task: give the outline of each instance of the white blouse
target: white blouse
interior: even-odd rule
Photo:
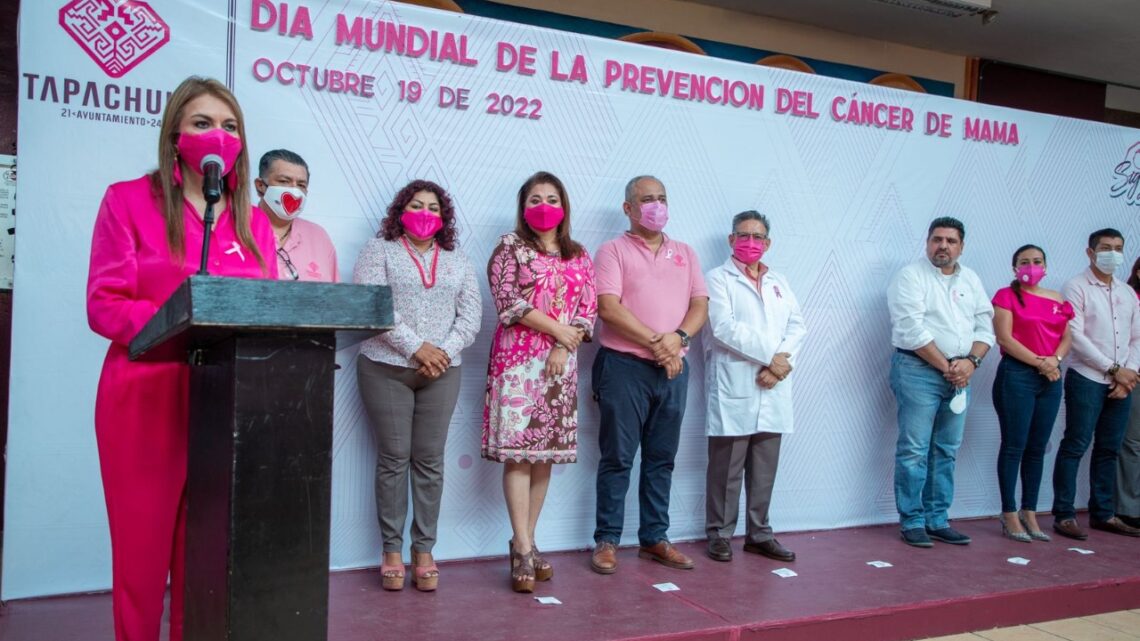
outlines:
[[[418,368],[421,364],[412,357],[425,341],[448,353],[453,367],[461,364],[461,351],[472,344],[480,327],[482,308],[480,291],[471,262],[461,250],[439,250],[434,286],[426,289],[421,276],[421,269],[412,258],[413,253],[421,263],[424,277],[430,278],[434,247],[421,256],[409,242],[410,252],[401,240],[389,241],[376,237],[367,243],[357,259],[353,274],[354,282],[360,284],[388,285],[392,292],[395,328],[363,342],[360,353],[374,361],[409,368]]]

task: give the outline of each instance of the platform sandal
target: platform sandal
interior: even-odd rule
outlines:
[[[515,551],[513,541],[509,541],[510,564],[511,570],[511,586],[513,591],[523,593],[530,593],[534,591],[535,583],[535,574],[533,560],[533,553],[520,554]]]

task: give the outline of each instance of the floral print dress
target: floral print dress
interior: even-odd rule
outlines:
[[[558,255],[538,251],[512,233],[502,237],[488,264],[489,285],[499,320],[492,342],[485,402],[481,453],[484,459],[495,461],[574,463],[577,456],[577,429],[578,367],[577,354],[570,351],[564,374],[553,379],[544,372],[546,360],[555,343],[551,336],[525,326],[519,322],[530,310],[538,310],[556,321],[582,328],[590,341],[597,314],[597,302],[593,264],[587,252],[567,260]]]

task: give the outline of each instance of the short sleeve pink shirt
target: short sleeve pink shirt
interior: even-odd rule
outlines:
[[[1070,303],[1036,295],[1023,290],[1022,295],[1024,306],[1018,302],[1016,295],[1009,286],[996,292],[992,300],[993,305],[1010,311],[1012,315],[1012,337],[1038,356],[1054,355],[1063,337],[1068,321],[1074,317],[1074,311]]]
[[[294,278],[281,252],[277,252],[278,278],[284,280],[339,282],[339,277],[335,247],[327,233],[320,225],[298,217],[293,222],[291,230],[283,248],[298,277]]]
[[[641,237],[627,233],[603,244],[596,253],[595,268],[598,295],[617,295],[621,304],[643,323],[656,332],[665,333],[674,331],[683,321],[692,298],[709,296],[696,252],[686,244],[666,237],[656,252],[652,251]],[[651,351],[626,338],[603,323],[598,337],[602,346],[648,359],[654,359]]]

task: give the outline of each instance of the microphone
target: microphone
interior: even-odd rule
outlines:
[[[208,276],[208,263],[210,244],[210,239],[214,218],[213,207],[220,200],[222,192],[221,177],[225,163],[219,154],[207,154],[202,159],[199,166],[203,175],[203,195],[206,202],[206,206],[203,218],[204,231],[199,274]]]
[[[211,205],[216,203],[220,200],[222,192],[221,176],[225,166],[221,157],[217,154],[208,154],[201,159],[200,168],[204,177],[203,184],[203,195],[207,203]]]

